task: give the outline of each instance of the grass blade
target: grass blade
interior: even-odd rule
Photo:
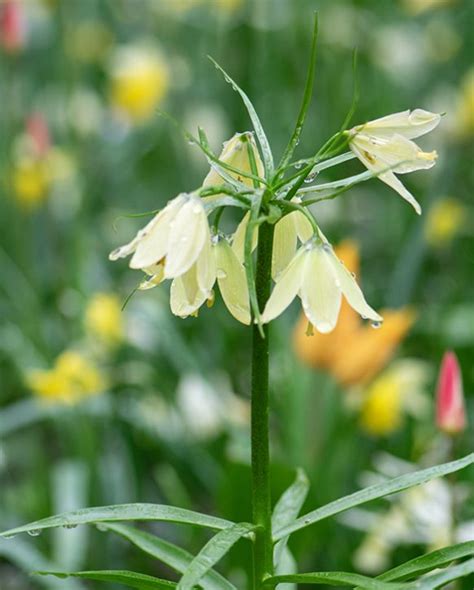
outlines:
[[[177,586],[177,590],[190,590],[201,581],[203,577],[230,549],[239,539],[256,529],[255,525],[244,523],[238,523],[227,529],[219,532],[207,543],[193,560],[181,579]]]
[[[138,590],[168,590],[172,588],[176,588],[176,583],[164,580],[143,574],[124,570],[99,570],[97,571],[67,572],[36,572],[37,575],[46,576],[54,576],[61,579],[65,579],[71,577],[106,582],[118,583]]]
[[[132,543],[137,547],[146,553],[168,565],[176,571],[182,574],[189,566],[193,559],[193,555],[181,548],[152,534],[142,531],[130,526],[121,524],[104,524],[104,529],[114,532]],[[210,570],[202,577],[201,584],[205,590],[236,590],[235,586],[229,582],[218,573],[213,570]]]
[[[324,519],[361,504],[396,493],[427,482],[431,480],[460,470],[474,463],[474,452],[469,455],[458,460],[404,475],[379,484],[374,485],[334,501],[299,518],[292,523],[276,531],[274,537],[275,541],[283,538],[296,531],[304,528]]]
[[[255,132],[258,141],[262,152],[262,156],[267,180],[273,175],[274,165],[272,152],[267,138],[260,120],[252,103],[247,95],[226,72],[212,57],[208,56],[210,60],[214,65],[223,75],[226,81],[231,84],[233,89],[234,89],[239,93],[251,119]]]
[[[103,522],[126,521],[162,521],[186,524],[219,530],[231,527],[234,523],[229,521],[188,510],[165,505],[151,504],[120,504],[111,506],[88,508],[65,513],[40,520],[0,533],[0,538],[28,532],[39,532],[43,530],[61,526],[66,527],[72,527],[83,524],[91,524]]]

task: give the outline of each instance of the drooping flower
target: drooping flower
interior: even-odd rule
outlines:
[[[187,272],[197,260],[203,249],[210,241],[210,231],[206,213],[202,200],[194,193],[182,193],[168,203],[136,236],[131,242],[113,251],[109,256],[110,260],[116,260],[133,254],[130,263],[130,268],[139,269],[152,275],[152,280],[156,280],[156,275],[162,273],[164,279],[176,278]]]
[[[272,278],[277,282],[282,272],[288,265],[296,253],[298,240],[303,243],[307,242],[312,236],[314,232],[310,222],[302,212],[298,211],[293,211],[277,222],[275,226],[272,256]],[[291,201],[299,203],[301,199],[294,197]]]
[[[106,379],[96,365],[80,352],[68,350],[58,356],[52,369],[46,370],[32,370],[27,374],[26,381],[33,393],[48,402],[71,404],[77,403],[86,398],[102,392],[106,386]]]
[[[262,315],[262,322],[267,323],[281,314],[297,295],[301,298],[304,313],[311,324],[315,326],[318,331],[324,333],[331,332],[337,324],[343,294],[351,307],[357,311],[361,316],[378,324],[382,321],[382,317],[368,305],[355,279],[338,258],[329,243],[323,238],[313,238],[301,247],[286,268],[281,274],[266,305]]]
[[[415,314],[411,310],[404,308],[397,310],[381,310],[384,322],[377,330],[361,321],[358,315],[347,302],[343,299],[337,325],[330,334],[322,334],[318,333],[308,336],[308,320],[303,312],[294,329],[294,346],[297,356],[305,363],[313,368],[328,371],[342,386],[367,384],[380,372],[393,355],[399,343],[403,339],[414,322]],[[357,244],[347,239],[336,248],[336,256],[342,260],[349,271],[359,274],[359,256]]]
[[[163,99],[168,89],[169,83],[168,69],[163,59],[155,47],[147,44],[120,46],[114,53],[110,68],[111,86],[111,101],[114,108],[122,115],[131,122],[140,123],[153,116],[158,105]]]
[[[89,302],[86,309],[84,321],[87,332],[92,336],[96,337],[107,345],[112,346],[116,345],[122,341],[124,335],[123,316],[121,312],[121,303],[116,295],[109,293],[96,293]]]
[[[461,372],[457,358],[454,352],[448,351],[444,356],[441,365],[436,395],[436,423],[439,429],[451,435],[461,433],[466,427],[466,412],[465,407]]]
[[[218,237],[206,246],[196,262],[187,273],[174,279],[171,288],[170,297],[171,309],[174,314],[184,318],[196,313],[201,306],[207,301],[213,303],[213,288],[217,280],[224,303],[233,317],[244,324],[250,324],[250,310],[247,283],[244,267],[224,237]]]
[[[421,214],[421,207],[414,197],[396,176],[396,174],[403,174],[423,169],[428,169],[434,166],[437,156],[437,152],[423,152],[413,140],[431,131],[439,124],[440,115],[419,109],[413,111],[405,111],[386,116],[356,127],[349,131],[349,144],[350,148],[363,164],[371,171],[378,175],[378,178],[391,187],[413,206],[417,213]]]

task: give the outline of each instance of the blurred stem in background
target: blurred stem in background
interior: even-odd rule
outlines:
[[[269,463],[270,459],[269,452],[269,328],[268,324],[263,327],[264,332],[262,337],[258,325],[254,323],[252,343],[251,425],[252,467],[252,501],[253,523],[259,526],[255,533],[253,576],[254,589],[261,588],[263,577],[273,574],[273,552],[271,522],[271,507]],[[271,284],[271,267],[274,226],[269,224],[260,225],[256,273],[256,286],[259,308],[262,312],[270,294]]]

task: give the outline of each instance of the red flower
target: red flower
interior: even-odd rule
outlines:
[[[441,366],[438,382],[436,397],[436,425],[443,431],[449,434],[458,434],[466,428],[466,416],[461,372],[457,358],[454,352],[448,351],[444,355]]]
[[[13,0],[3,0],[0,11],[0,42],[3,48],[9,53],[13,53],[21,49],[24,44],[25,34],[23,14],[20,2]]]

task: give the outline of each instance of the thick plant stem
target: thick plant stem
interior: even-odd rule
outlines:
[[[269,329],[268,325],[264,326],[264,338],[259,331],[258,326],[254,325],[252,339],[251,427],[252,499],[253,523],[259,526],[256,532],[254,547],[253,586],[255,590],[263,588],[263,579],[273,573],[273,553],[271,523],[271,505],[269,463],[270,456],[269,449]],[[271,266],[274,225],[264,224],[259,229],[259,241],[256,271],[256,288],[259,307],[261,312],[269,296],[271,287]]]

